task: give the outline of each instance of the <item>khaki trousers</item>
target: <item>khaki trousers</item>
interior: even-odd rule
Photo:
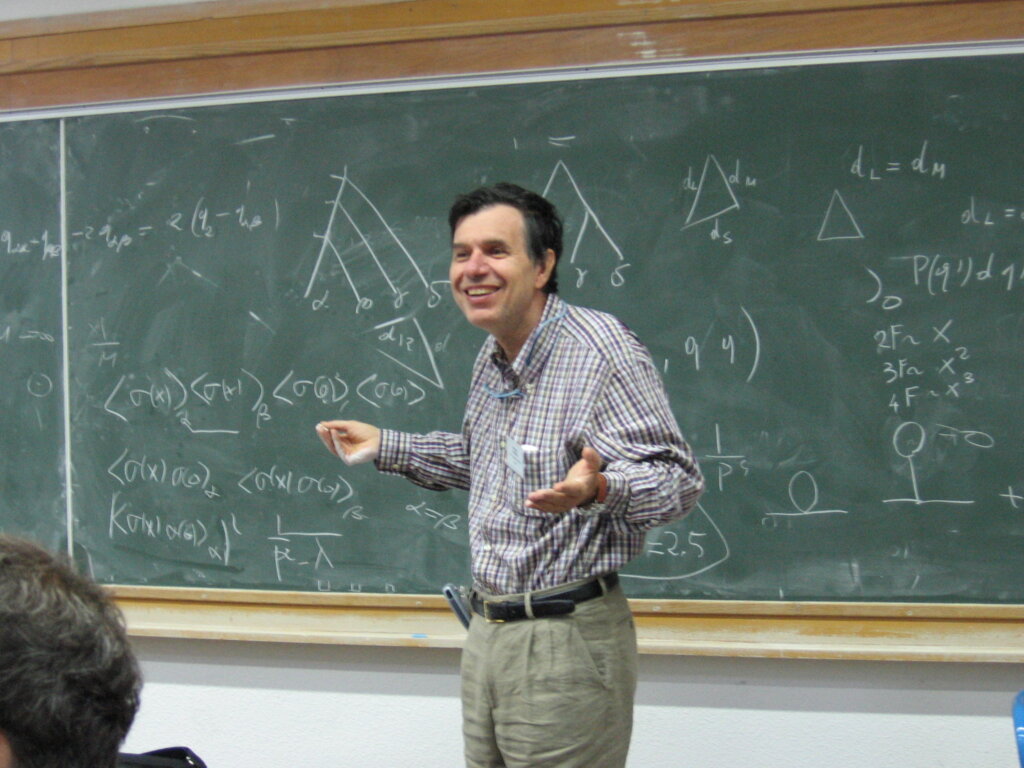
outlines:
[[[636,635],[628,604],[619,585],[607,594],[578,604],[574,613],[564,616],[492,624],[474,613],[461,662],[463,717],[466,763],[471,768],[623,768],[630,742],[637,671]]]

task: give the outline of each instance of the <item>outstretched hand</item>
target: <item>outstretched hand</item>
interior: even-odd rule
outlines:
[[[531,492],[527,498],[526,506],[540,511],[554,513],[563,513],[575,508],[588,504],[596,498],[599,485],[598,477],[603,463],[601,456],[592,448],[584,447],[579,461],[571,467],[563,481],[557,483],[551,488]]]
[[[379,454],[381,435],[379,428],[361,422],[336,420],[318,423],[316,427],[317,434],[328,450],[349,465],[364,463],[374,460]]]

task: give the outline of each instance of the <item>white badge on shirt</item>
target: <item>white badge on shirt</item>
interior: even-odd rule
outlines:
[[[521,479],[525,479],[525,456],[523,447],[514,438],[510,437],[506,439],[506,465]]]

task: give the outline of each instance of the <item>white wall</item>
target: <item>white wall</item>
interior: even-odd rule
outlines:
[[[19,19],[35,18],[143,7],[166,6],[195,2],[199,0],[0,0],[0,22]]]
[[[1024,687],[1024,665],[907,664],[728,659],[643,656],[630,768],[1016,768],[1017,764],[1010,713],[1014,693]],[[377,768],[458,766],[461,762],[457,652],[440,650],[313,646],[139,639],[136,644],[146,678],[143,706],[125,748],[134,752],[181,743],[192,746],[214,768]],[[4,0],[0,5],[0,20],[173,3],[162,0]]]
[[[1015,692],[1024,686],[1024,665],[844,662],[643,656],[630,768],[1014,768],[1018,765],[1010,709]],[[178,744],[189,745],[214,768],[267,768],[305,766],[324,768],[444,768],[461,765],[457,650],[347,647],[140,639],[136,643],[146,678],[143,706],[125,747],[131,752]]]

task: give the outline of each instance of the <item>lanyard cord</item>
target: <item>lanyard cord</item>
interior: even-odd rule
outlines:
[[[537,328],[523,367],[524,369],[528,368],[532,360],[536,345],[540,337],[542,329],[548,325],[561,320],[567,315],[567,308],[563,307],[559,313],[541,322]],[[493,389],[485,383],[484,388],[487,394],[491,397],[500,400],[525,397],[525,393],[518,386],[514,389],[502,392]]]

